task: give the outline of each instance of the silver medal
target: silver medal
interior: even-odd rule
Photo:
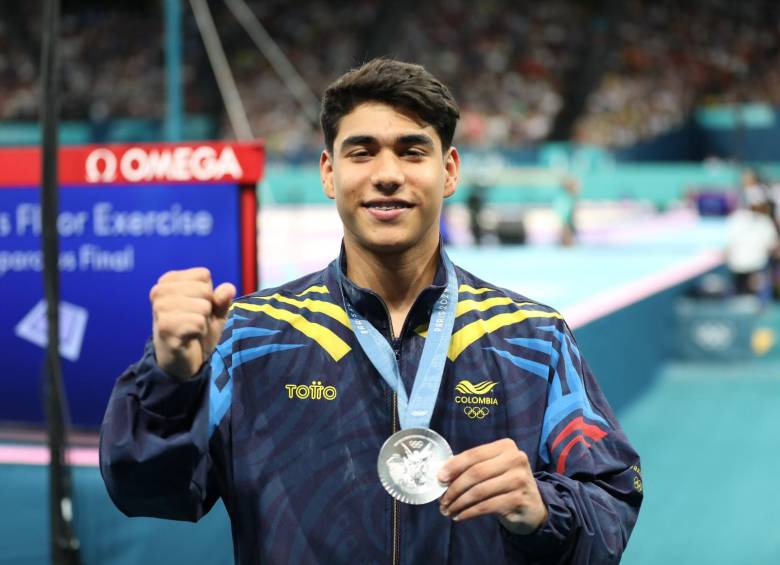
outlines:
[[[452,455],[452,451],[446,440],[433,430],[425,428],[407,428],[396,433],[386,440],[379,453],[377,466],[380,481],[389,494],[401,502],[418,505],[427,503],[437,499],[446,491],[447,487],[438,481],[436,476],[441,467]]]

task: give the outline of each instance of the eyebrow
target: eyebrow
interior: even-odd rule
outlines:
[[[353,135],[345,138],[341,145],[342,149],[349,147],[377,144],[377,140],[375,137],[368,135]]]
[[[416,145],[420,145],[432,148],[434,145],[432,138],[425,134],[405,134],[397,137],[394,141],[393,145],[401,145],[405,146]],[[342,149],[358,146],[375,145],[379,143],[376,137],[369,135],[355,135],[345,138],[341,145]]]
[[[396,144],[409,145],[421,145],[433,148],[433,141],[428,135],[422,134],[408,134],[400,136],[396,139]]]

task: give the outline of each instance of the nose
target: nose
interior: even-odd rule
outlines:
[[[372,185],[382,192],[393,192],[403,185],[405,180],[404,174],[398,157],[391,151],[381,151],[374,160],[374,169],[370,178]]]

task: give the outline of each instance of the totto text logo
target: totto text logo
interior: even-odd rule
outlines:
[[[309,385],[302,385],[286,384],[285,388],[288,394],[289,400],[294,398],[302,400],[334,400],[337,395],[337,389],[333,386],[323,386],[321,381],[315,380]]]

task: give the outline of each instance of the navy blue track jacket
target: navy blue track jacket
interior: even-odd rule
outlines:
[[[336,269],[344,268],[343,259],[323,270],[277,288],[236,299],[216,352],[193,379],[181,384],[157,367],[150,341],[142,359],[118,378],[101,429],[100,468],[113,502],[126,514],[197,521],[221,496],[231,520],[236,563],[414,564],[433,563],[618,563],[634,524],[642,498],[639,458],[622,432],[560,313],[526,298],[488,284],[460,268],[457,313],[447,361],[430,427],[447,439],[455,453],[508,436],[527,454],[550,519],[530,536],[512,535],[491,515],[456,523],[440,514],[437,502],[415,507],[395,502],[384,490],[377,477],[377,456],[383,442],[399,428],[395,396],[357,343],[343,306]],[[434,281],[418,298],[398,339],[392,339],[388,312],[379,296],[346,280],[343,288],[353,305],[393,343],[408,393],[411,389],[433,304],[446,285],[446,273],[441,264]]]

